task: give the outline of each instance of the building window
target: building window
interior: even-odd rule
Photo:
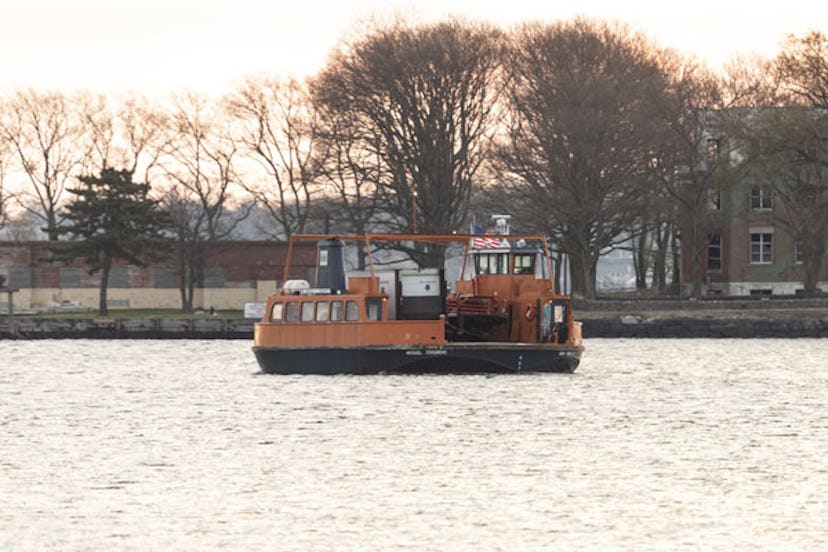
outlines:
[[[708,235],[707,262],[707,270],[712,272],[715,271],[721,271],[722,267],[722,257],[721,236],[717,233]]]
[[[770,264],[772,261],[772,251],[773,233],[750,233],[750,260],[751,264]]]
[[[771,192],[767,186],[755,185],[751,187],[751,192],[750,197],[751,209],[755,211],[767,211],[772,209]]]
[[[73,267],[61,267],[59,270],[59,288],[81,288],[81,269]]]
[[[804,260],[803,249],[804,245],[803,241],[800,239],[795,241],[794,248],[794,258],[795,264],[803,264]]]
[[[711,189],[709,192],[709,208],[712,210],[721,210],[721,190],[717,188],[718,189]]]
[[[709,138],[707,141],[707,149],[708,157],[712,159],[718,157],[720,149],[720,140],[713,138]]]

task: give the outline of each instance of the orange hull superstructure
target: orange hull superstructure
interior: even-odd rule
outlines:
[[[504,248],[466,253],[475,262],[473,277],[464,278],[465,264],[452,292],[435,293],[446,286],[431,280],[412,284],[396,275],[393,284],[401,293],[389,293],[381,287],[370,254],[372,241],[424,241],[441,244],[469,240],[471,236],[447,236],[370,234],[356,239],[365,240],[371,266],[370,276],[345,277],[343,268],[339,275],[340,252],[334,250],[344,238],[332,240],[327,236],[296,236],[292,239],[320,239],[319,268],[332,269],[332,275],[324,273],[324,286],[312,289],[305,281],[297,288],[288,285],[268,299],[263,320],[255,326],[254,350],[264,371],[279,373],[371,373],[389,371],[420,371],[443,365],[448,370],[479,371],[573,371],[583,350],[580,324],[572,318],[569,298],[555,293],[544,237],[526,236],[541,241],[543,248]]]

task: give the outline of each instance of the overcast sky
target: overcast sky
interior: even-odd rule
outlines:
[[[129,90],[153,96],[187,89],[215,94],[229,92],[247,75],[305,76],[321,69],[329,52],[339,41],[360,33],[360,23],[372,18],[386,19],[399,12],[413,21],[433,21],[453,14],[489,21],[505,28],[526,20],[556,21],[581,15],[623,22],[649,35],[660,45],[698,56],[716,69],[737,53],[773,56],[787,33],[801,34],[813,28],[828,33],[828,2],[817,0],[682,2],[639,0],[582,0],[565,2],[558,0],[427,0],[421,1],[379,0],[0,0],[0,92],[30,87],[68,92],[81,89],[113,95]]]

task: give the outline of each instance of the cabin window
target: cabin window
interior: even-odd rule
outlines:
[[[314,318],[314,302],[302,302],[301,307],[301,322],[311,322]]]
[[[534,270],[535,254],[515,254],[514,259],[513,274],[534,274]]]
[[[284,303],[278,302],[273,305],[270,318],[271,322],[282,322],[284,314]]]
[[[328,321],[329,313],[329,301],[321,301],[316,303],[316,321],[320,322],[324,322]]]
[[[503,274],[508,274],[508,254],[504,253],[480,253],[475,255],[476,265],[478,275]]]
[[[285,312],[285,322],[290,323],[294,323],[298,321],[299,315],[299,303],[294,301],[286,303]]]
[[[345,316],[346,321],[356,321],[359,319],[357,303],[354,301],[346,301]]]
[[[368,319],[373,320],[381,320],[381,300],[376,298],[370,298],[366,300],[366,312]]]
[[[333,322],[338,322],[343,320],[343,301],[332,301],[330,307],[330,320]]]

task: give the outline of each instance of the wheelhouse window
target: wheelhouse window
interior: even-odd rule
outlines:
[[[475,253],[476,270],[478,275],[508,274],[508,253]]]
[[[347,301],[345,308],[345,321],[357,321],[359,318],[359,313],[357,303],[354,301]]]
[[[535,254],[514,254],[513,274],[534,274]]]
[[[319,322],[327,322],[329,317],[330,305],[328,301],[320,301],[316,303],[316,315],[315,320]]]
[[[751,264],[768,264],[772,263],[773,233],[762,232],[750,233],[750,260]]]
[[[285,323],[294,323],[298,321],[299,317],[299,302],[291,301],[286,304],[285,311]]]
[[[308,322],[313,321],[314,317],[314,302],[307,301],[301,303],[301,322]]]
[[[751,188],[750,202],[752,211],[768,211],[772,209],[772,204],[771,191],[769,187],[760,185],[753,185]]]
[[[344,311],[343,306],[343,301],[332,301],[330,307],[330,320],[333,322],[338,322],[343,320],[343,315]]]
[[[721,271],[722,267],[722,256],[721,235],[717,233],[713,233],[708,235],[707,260],[707,271]]]
[[[284,315],[284,303],[278,302],[273,305],[270,318],[271,322],[282,322]]]

